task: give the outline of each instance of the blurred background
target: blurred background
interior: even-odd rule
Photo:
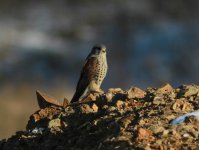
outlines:
[[[82,66],[86,57],[95,43],[102,43],[106,45],[108,50],[108,59],[109,69],[107,77],[102,86],[105,91],[109,88],[116,87],[127,89],[131,86],[137,86],[144,89],[149,86],[158,87],[165,82],[171,83],[174,87],[184,84],[198,83],[199,69],[199,1],[195,0],[124,0],[102,0],[98,1],[90,0],[59,0],[55,1],[51,0],[47,1],[27,0],[1,0],[0,5],[0,139],[7,138],[12,135],[18,130],[24,130],[30,115],[38,109],[35,92],[36,90],[40,90],[49,94],[62,101],[64,97],[71,98],[74,92],[80,72]]]

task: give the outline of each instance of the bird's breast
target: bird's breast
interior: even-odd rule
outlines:
[[[97,84],[101,85],[102,82],[106,75],[107,71],[107,63],[106,58],[101,57],[101,58],[98,59],[98,64],[96,70],[97,68],[96,72],[95,79],[97,83]]]

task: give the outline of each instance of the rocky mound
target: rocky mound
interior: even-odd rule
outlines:
[[[40,92],[37,92],[38,102],[41,109],[37,111],[31,116],[27,126],[27,130],[18,132],[13,136],[7,140],[2,140],[0,143],[0,149],[5,150],[47,150],[86,149],[143,149],[184,149],[199,149],[199,120],[197,116],[199,108],[199,87],[195,85],[184,85],[174,89],[168,84],[158,89],[153,88],[149,88],[145,91],[135,87],[130,88],[127,92],[119,88],[115,89],[109,89],[107,93],[100,94],[98,93],[92,93],[80,102],[69,104],[65,99],[64,104],[60,104],[53,98]],[[191,115],[187,114],[193,112]]]

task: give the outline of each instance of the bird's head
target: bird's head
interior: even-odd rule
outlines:
[[[106,54],[106,47],[103,45],[95,45],[92,49],[91,54],[93,55],[97,55]]]

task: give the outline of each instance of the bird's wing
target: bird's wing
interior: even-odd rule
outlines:
[[[97,64],[97,60],[96,57],[92,57],[88,59],[87,60],[85,64],[82,69],[81,73],[76,89],[76,91],[71,101],[72,102],[78,101],[81,96],[82,96],[92,79],[95,73],[93,73],[94,69],[95,69]]]

